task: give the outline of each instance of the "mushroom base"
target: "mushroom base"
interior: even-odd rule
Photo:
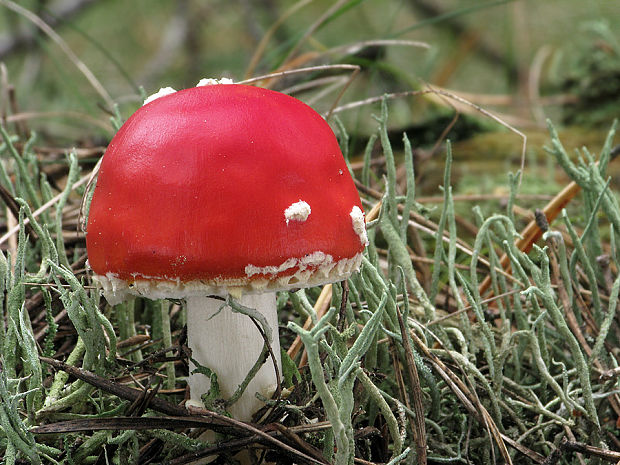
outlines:
[[[231,397],[256,362],[262,350],[264,343],[260,332],[248,316],[233,312],[224,301],[207,297],[187,297],[188,346],[192,349],[192,359],[216,373],[221,397],[226,400]],[[237,402],[227,408],[233,417],[245,421],[251,420],[253,414],[265,404],[255,397],[256,392],[269,399],[277,387],[277,379],[272,359],[268,358],[250,382],[244,393]],[[271,348],[278,366],[278,372],[281,373],[280,349],[278,334],[278,321],[276,311],[276,293],[245,295],[237,301],[243,305],[255,309],[264,315],[272,333]],[[190,362],[190,374],[188,381],[190,392],[190,402],[202,406],[201,396],[209,391],[211,384],[210,378],[201,373],[191,374],[196,367]]]

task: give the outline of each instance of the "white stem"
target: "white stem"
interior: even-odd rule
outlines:
[[[248,316],[234,312],[227,306],[219,310],[226,303],[221,300],[205,297],[187,297],[187,314],[188,344],[192,352],[192,356],[198,363],[209,368],[217,374],[221,394],[224,399],[230,398],[255,363],[264,345],[264,341],[258,329]],[[255,397],[255,391],[266,397],[270,397],[278,386],[272,359],[269,357],[252,380],[239,400],[227,409],[234,418],[244,421],[249,421],[254,413],[265,405]],[[243,305],[255,309],[264,315],[272,331],[272,341],[270,345],[276,359],[279,373],[281,373],[280,348],[278,333],[278,323],[275,293],[245,295],[236,301]],[[202,374],[190,374],[188,381],[190,389],[190,397],[193,404],[202,406],[201,395],[209,391],[210,379]],[[190,372],[194,369],[194,365],[190,363]]]

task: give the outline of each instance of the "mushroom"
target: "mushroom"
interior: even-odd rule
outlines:
[[[90,207],[87,230],[89,264],[109,304],[121,303],[129,294],[154,299],[168,298],[185,299],[187,307],[188,344],[196,361],[216,373],[222,397],[230,397],[255,363],[265,343],[250,318],[226,308],[222,298],[232,294],[243,305],[263,314],[272,333],[271,347],[278,366],[280,362],[275,291],[301,288],[342,280],[358,269],[367,240],[359,197],[332,130],[322,117],[307,105],[289,95],[248,85],[215,83],[174,92],[165,92],[136,111],[116,133],[104,155]],[[254,394],[272,395],[278,382],[272,362],[263,365],[243,394],[228,410],[236,419],[249,420],[262,404]],[[191,401],[201,403],[201,396],[209,390],[210,378],[196,372],[188,377]]]

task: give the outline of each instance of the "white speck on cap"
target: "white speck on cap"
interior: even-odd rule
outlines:
[[[233,80],[229,78],[213,79],[215,78],[203,78],[197,83],[196,87],[197,87],[220,84],[233,84]]]
[[[358,206],[354,206],[351,210],[350,215],[352,219],[353,228],[355,232],[358,236],[361,243],[365,246],[369,245],[368,238],[365,225],[364,213]]]
[[[145,105],[161,97],[175,93],[176,91],[174,88],[170,87],[166,87],[164,88],[159,88],[161,89],[157,92],[151,95],[144,100],[143,105]]]
[[[297,221],[302,222],[306,221],[311,212],[311,208],[308,203],[300,199],[299,201],[294,203],[287,208],[284,213],[287,226],[289,223],[289,221]]]

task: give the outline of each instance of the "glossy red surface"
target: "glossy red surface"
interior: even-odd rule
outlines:
[[[327,123],[310,107],[289,96],[261,88],[239,85],[214,85],[188,89],[157,99],[139,109],[121,128],[111,142],[104,156],[89,212],[87,243],[90,267],[98,274],[113,273],[125,281],[137,276],[189,280],[245,277],[245,265],[278,266],[291,257],[299,258],[317,251],[332,255],[335,260],[354,256],[364,248],[353,229],[350,214],[352,207],[361,204],[333,133]],[[287,226],[284,210],[301,199],[311,206],[311,213],[305,222],[290,221]]]

